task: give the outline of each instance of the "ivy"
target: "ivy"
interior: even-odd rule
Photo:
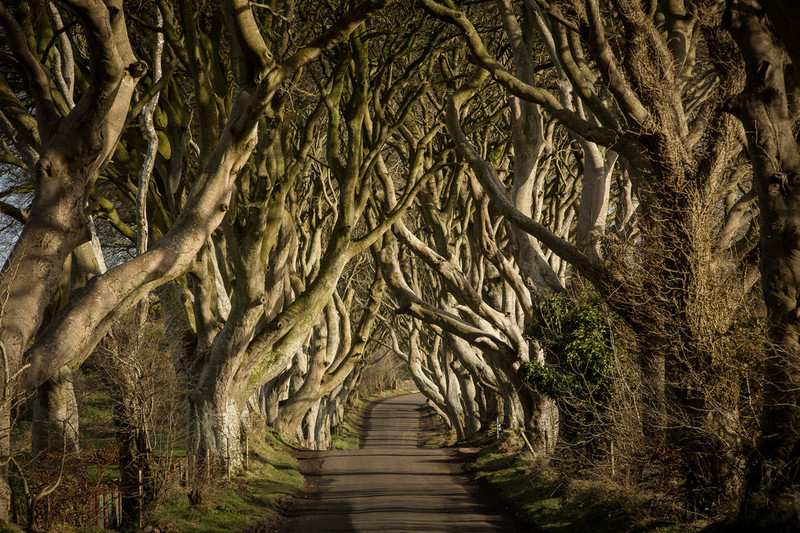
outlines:
[[[578,425],[593,425],[597,420],[597,415],[605,410],[614,391],[613,381],[615,362],[613,343],[613,318],[610,312],[601,302],[596,293],[585,291],[574,298],[557,294],[540,301],[534,310],[535,320],[529,330],[530,335],[539,341],[545,352],[545,365],[535,361],[523,363],[519,370],[520,378],[538,391],[553,399],[570,421]]]

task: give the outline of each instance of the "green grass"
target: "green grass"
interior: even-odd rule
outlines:
[[[279,503],[281,499],[302,489],[305,482],[298,469],[296,460],[289,454],[287,445],[272,433],[267,433],[263,439],[250,438],[250,468],[228,481],[224,479],[215,481],[214,486],[203,493],[202,502],[195,506],[190,504],[185,491],[176,491],[169,501],[149,515],[147,522],[157,524],[162,531],[201,532],[230,531],[243,531],[249,529],[254,523],[267,521],[279,515]]]
[[[545,459],[535,458],[524,452],[518,437],[511,432],[505,432],[499,441],[492,436],[484,435],[469,444],[482,447],[473,465],[478,478],[489,485],[500,497],[508,508],[514,509],[515,518],[532,529],[556,533],[616,533],[621,531],[641,533],[687,533],[700,531],[705,524],[683,524],[654,520],[651,510],[652,503],[642,494],[632,489],[605,482],[593,480],[569,479],[559,473]]]
[[[275,433],[267,432],[263,439],[250,439],[251,460],[249,470],[240,474],[230,481],[223,479],[215,482],[214,488],[205,492],[199,505],[191,505],[185,491],[176,491],[171,498],[148,516],[147,523],[156,524],[162,531],[194,533],[224,531],[245,531],[258,522],[266,522],[278,517],[281,499],[288,495],[295,494],[304,487],[305,481],[299,472],[296,459],[289,453],[290,446]],[[380,394],[358,400],[348,411],[344,423],[340,425],[334,439],[335,446],[339,449],[353,449],[358,448],[364,417],[370,404],[377,400],[409,392],[405,391],[387,391]]]

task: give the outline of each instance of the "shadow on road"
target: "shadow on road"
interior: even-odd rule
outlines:
[[[302,471],[308,482],[307,494],[297,498],[286,507],[284,523],[263,531],[308,533],[313,532],[442,532],[461,531],[470,532],[517,531],[512,522],[490,508],[479,494],[479,487],[464,475],[465,459],[452,449],[419,448],[421,433],[420,420],[425,397],[416,393],[392,398],[376,403],[369,413],[361,449],[341,451],[306,451],[298,453]]]

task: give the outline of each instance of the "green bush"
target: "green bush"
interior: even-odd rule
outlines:
[[[540,301],[534,310],[535,321],[530,328],[529,334],[539,341],[545,353],[545,364],[534,361],[523,363],[518,371],[521,379],[540,392],[553,399],[559,407],[564,425],[581,434],[594,431],[602,421],[603,415],[615,390],[614,379],[618,374],[614,342],[614,317],[594,292],[585,291],[574,297],[555,295]]]

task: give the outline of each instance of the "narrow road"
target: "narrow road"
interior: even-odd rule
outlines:
[[[368,430],[360,450],[316,452],[304,462],[316,490],[289,510],[288,532],[469,532],[512,531],[513,527],[501,517],[491,514],[479,501],[476,490],[461,473],[462,462],[453,450],[419,448],[421,406],[425,402],[422,394],[416,393],[387,399],[375,405],[367,422]]]

